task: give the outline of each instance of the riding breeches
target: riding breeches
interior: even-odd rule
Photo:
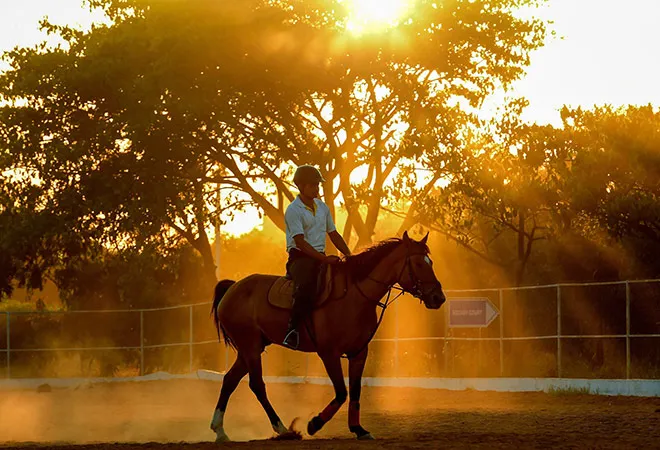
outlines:
[[[321,263],[313,258],[308,256],[297,250],[291,250],[287,264],[287,272],[292,279],[294,284],[293,295],[293,304],[291,313],[290,328],[297,328],[301,321],[311,313],[317,293],[318,279]]]

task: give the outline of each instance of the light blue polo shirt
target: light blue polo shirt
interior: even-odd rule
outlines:
[[[287,252],[297,247],[293,238],[297,235],[303,234],[305,240],[316,250],[320,252],[325,252],[326,238],[326,234],[335,231],[336,228],[329,209],[327,205],[319,199],[314,199],[315,207],[315,211],[305,205],[299,196],[287,207],[285,214],[286,238]]]

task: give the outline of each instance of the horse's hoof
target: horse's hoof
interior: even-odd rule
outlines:
[[[216,432],[216,437],[215,442],[218,443],[228,442],[232,441],[230,439],[223,430]]]
[[[310,436],[312,436],[321,429],[324,425],[324,422],[318,415],[314,417],[308,422],[307,431]]]
[[[351,432],[355,434],[357,439],[360,440],[374,440],[375,438],[366,430],[361,426],[359,425],[355,425],[357,426],[350,426],[349,429]]]
[[[274,425],[273,424],[273,429],[276,434],[281,435],[288,432],[289,430],[285,427],[281,421]]]

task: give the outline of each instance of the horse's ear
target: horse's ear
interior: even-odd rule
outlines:
[[[411,240],[410,239],[407,230],[403,232],[402,240],[405,244],[409,244]]]
[[[420,243],[426,245],[428,239],[429,233],[428,231],[424,238],[420,241]]]

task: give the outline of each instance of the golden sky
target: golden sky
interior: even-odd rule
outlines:
[[[557,111],[563,104],[590,106],[597,104],[611,103],[615,105],[652,103],[660,106],[660,58],[658,49],[660,45],[660,0],[550,0],[549,5],[539,13],[555,22],[554,28],[563,39],[556,39],[534,54],[527,76],[516,85],[515,94],[527,96],[531,105],[526,117],[531,121],[556,123],[559,117]],[[81,7],[81,0],[23,0],[19,2],[0,0],[0,50],[5,50],[17,45],[29,45],[40,41],[43,36],[37,31],[37,21],[46,15],[56,23],[78,23],[87,26],[94,17]],[[406,10],[406,5],[415,0],[344,0],[356,4],[356,16],[353,26],[359,29],[362,23],[372,17],[389,20],[392,13]]]
[[[660,29],[657,22],[660,17],[660,0],[549,0],[549,5],[536,13],[555,22],[553,26],[558,36],[533,55],[527,76],[516,84],[511,95],[523,95],[529,99],[530,107],[526,113],[526,120],[542,123],[559,123],[559,107],[565,104],[588,107],[609,103],[615,105],[651,103],[660,106]],[[37,29],[38,20],[47,15],[54,23],[72,23],[88,26],[94,18],[99,19],[81,7],[81,0],[27,0],[17,1],[0,0],[0,51],[9,49],[17,45],[33,45],[45,37]],[[370,20],[391,21],[398,11],[404,11],[413,0],[343,0],[355,3],[355,17],[349,26],[357,33],[362,32]],[[245,220],[253,223],[259,218],[246,216]],[[494,98],[493,103],[498,104],[501,95]],[[230,223],[225,232],[233,233]],[[236,231],[246,229],[239,223]]]

